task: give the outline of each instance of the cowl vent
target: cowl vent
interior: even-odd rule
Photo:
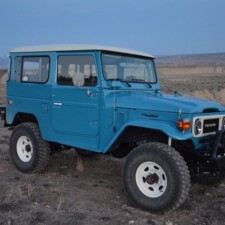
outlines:
[[[208,113],[219,112],[218,108],[207,108],[203,110],[203,113]]]

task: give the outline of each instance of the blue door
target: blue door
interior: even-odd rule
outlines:
[[[62,136],[66,143],[73,144],[74,142],[74,146],[84,147],[90,144],[96,146],[98,145],[99,123],[99,89],[97,85],[98,83],[95,60],[93,54],[61,54],[58,56],[57,83],[52,90],[52,106],[51,121],[54,132],[59,133],[61,138]],[[89,144],[86,142],[89,141]]]

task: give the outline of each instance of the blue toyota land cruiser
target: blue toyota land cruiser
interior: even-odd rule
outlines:
[[[116,157],[125,157],[123,173],[124,184],[128,193],[136,204],[150,211],[164,211],[177,208],[184,202],[188,195],[191,179],[196,180],[215,182],[223,177],[225,165],[224,149],[225,108],[216,102],[185,97],[178,92],[168,95],[161,92],[155,69],[154,57],[145,53],[125,49],[90,45],[48,45],[42,46],[24,47],[13,49],[10,54],[11,63],[9,79],[7,83],[7,106],[1,109],[1,114],[6,126],[13,130],[10,141],[10,154],[13,162],[20,171],[27,173],[43,171],[46,167],[50,157],[57,149],[74,147],[80,154],[88,156],[94,153],[106,153]]]

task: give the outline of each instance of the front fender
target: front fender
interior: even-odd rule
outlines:
[[[184,133],[180,130],[177,128],[177,124],[172,122],[168,122],[168,120],[165,124],[165,121],[133,121],[130,123],[128,123],[126,127],[128,126],[132,126],[144,128],[147,128],[161,131],[162,132],[173,139],[178,140],[186,140],[192,138],[192,135],[191,130]]]
[[[161,131],[162,132],[166,134],[169,137],[175,140],[185,140],[190,139],[192,138],[192,134],[191,129],[189,131],[183,132],[177,128],[176,124],[171,122],[164,123],[166,122],[164,121],[154,121],[138,120],[136,121],[132,121],[127,123],[123,126],[121,128],[116,134],[107,147],[104,152],[108,151],[113,144],[117,139],[124,131],[126,128],[131,126],[134,127],[143,128]]]

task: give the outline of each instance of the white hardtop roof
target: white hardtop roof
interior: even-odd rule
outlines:
[[[128,54],[141,56],[154,58],[152,55],[145,53],[137,51],[126,49],[114,47],[104,46],[95,45],[77,44],[67,44],[65,45],[59,44],[57,45],[46,45],[28,46],[15,48],[11,50],[11,53],[34,52],[52,52],[71,51],[85,51],[94,50],[107,51],[120,53],[124,53]]]

